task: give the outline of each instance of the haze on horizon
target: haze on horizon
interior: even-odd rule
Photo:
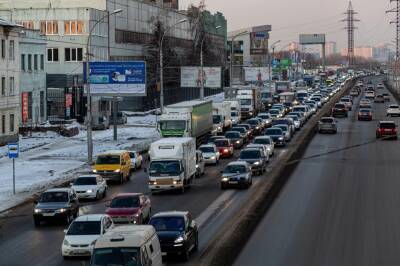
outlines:
[[[212,12],[219,11],[223,13],[228,21],[228,31],[252,26],[268,24],[272,25],[271,40],[282,40],[282,47],[292,41],[298,41],[298,33],[327,33],[327,41],[336,41],[338,45],[339,50],[347,46],[347,35],[344,29],[345,23],[339,21],[346,17],[343,14],[347,9],[349,1],[343,0],[304,0],[300,1],[250,0],[243,1],[239,0],[205,0],[206,8]],[[358,28],[355,34],[355,46],[375,45],[385,43],[390,43],[394,40],[395,34],[395,26],[389,22],[394,19],[394,14],[386,14],[385,11],[394,7],[394,3],[390,5],[390,0],[373,1],[371,0],[352,0],[354,10],[358,13],[357,18],[362,20],[356,24]],[[180,0],[180,8],[185,9],[191,4],[198,5],[201,0]]]

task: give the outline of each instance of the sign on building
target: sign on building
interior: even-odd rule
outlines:
[[[250,46],[251,44],[250,51],[251,55],[264,55],[268,54],[268,45],[269,33],[266,31],[262,31],[264,32],[252,32],[250,35]]]
[[[201,87],[202,77],[204,77],[204,87],[209,88],[221,88],[221,77],[222,73],[220,67],[203,67],[204,74],[202,75],[200,67],[181,67],[181,87],[186,88],[190,88]]]
[[[21,96],[22,96],[21,100],[22,112],[21,119],[22,117],[22,122],[23,124],[27,123],[29,116],[29,93],[27,92],[22,92]]]
[[[269,80],[269,68],[267,67],[244,67],[245,73],[245,81],[248,82],[264,82]]]
[[[90,86],[92,95],[105,96],[146,96],[146,63],[143,61],[131,61],[127,62],[89,62],[90,72]],[[86,81],[86,67],[84,63],[84,77]]]

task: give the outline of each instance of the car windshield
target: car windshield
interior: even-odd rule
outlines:
[[[265,131],[265,135],[282,135],[282,130],[280,129],[268,129]]]
[[[299,120],[298,116],[294,115],[289,115],[288,117],[293,119],[295,121],[299,121]]]
[[[120,164],[120,156],[118,155],[99,155],[96,160],[96,164],[98,165],[111,164]]]
[[[267,145],[271,144],[271,140],[268,138],[256,138],[255,140],[254,138],[253,144],[260,144]]]
[[[360,112],[363,113],[370,113],[371,110],[369,109],[360,109]]]
[[[344,102],[350,102],[350,99],[344,98],[342,98],[341,101]]]
[[[225,137],[229,139],[241,138],[240,137],[240,133],[238,132],[228,132],[230,133],[226,133]]]
[[[112,200],[110,206],[112,208],[138,208],[140,205],[140,201],[138,196],[129,196],[125,197],[117,197],[113,199]]]
[[[251,125],[259,125],[259,121],[255,120],[248,120],[247,123]]]
[[[133,247],[120,247],[116,248],[110,248],[94,249],[91,262],[91,266],[142,266],[140,256],[140,252],[139,248]]]
[[[213,123],[216,124],[221,122],[222,120],[221,116],[219,115],[213,115]]]
[[[252,104],[252,100],[250,99],[240,99],[240,101],[241,105],[246,106],[251,105]]]
[[[396,125],[393,123],[380,123],[380,128],[388,129],[392,129],[396,128]]]
[[[258,117],[262,118],[260,119],[266,119],[264,120],[269,119],[270,119],[270,115],[259,115]]]
[[[285,125],[277,125],[275,126],[281,128],[283,132],[287,132],[288,131],[288,127]]]
[[[241,173],[246,173],[246,167],[243,165],[228,165],[223,172],[223,173],[227,174],[238,173],[243,174]]]
[[[390,105],[389,108],[392,109],[397,109],[400,107],[396,105]]]
[[[52,202],[67,202],[69,201],[68,192],[46,192],[42,194],[40,200],[41,203]]]
[[[337,104],[336,103],[335,108],[342,109],[346,108],[345,107],[345,105],[343,104]]]
[[[100,235],[101,227],[101,222],[99,221],[74,221],[69,228],[67,232],[67,235]]]
[[[215,151],[213,147],[207,146],[205,147],[200,147],[199,150],[204,153],[214,153]]]
[[[260,150],[242,150],[240,154],[240,159],[259,159],[261,157],[261,153]]]
[[[236,131],[242,133],[246,133],[247,129],[242,127],[236,127],[232,128],[232,131]]]
[[[273,110],[269,110],[269,113],[275,115],[275,114],[279,114],[280,112],[280,111],[276,109],[271,109]]]
[[[252,127],[248,124],[240,124],[236,126],[238,127],[242,127],[246,129],[247,130],[251,128]]]
[[[225,140],[219,140],[215,142],[214,142],[217,148],[218,147],[228,147],[229,145],[229,141]]]
[[[304,112],[307,110],[303,107],[296,107],[292,110],[295,112]]]
[[[151,162],[149,170],[150,174],[155,175],[178,175],[181,173],[181,169],[179,161],[154,161],[152,162]]]
[[[76,179],[73,183],[74,186],[85,185],[95,185],[97,184],[97,180],[96,177],[80,177]]]
[[[183,217],[154,217],[150,220],[149,224],[153,226],[154,227],[156,231],[172,231],[177,232],[175,231],[181,232],[185,230],[185,221]]]
[[[288,124],[289,123],[288,120],[282,119],[277,119],[273,121],[273,125],[282,124]]]
[[[160,121],[160,129],[163,130],[185,130],[186,128],[186,122],[184,121]]]

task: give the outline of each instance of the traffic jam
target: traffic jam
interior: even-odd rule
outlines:
[[[294,82],[276,81],[271,89],[249,86],[234,87],[225,89],[224,98],[216,100],[194,100],[165,106],[157,121],[161,138],[150,145],[148,151],[110,150],[97,155],[91,173],[78,176],[67,187],[48,189],[38,197],[33,210],[33,223],[36,228],[44,227],[51,223],[65,223],[64,237],[59,244],[63,259],[77,257],[90,260],[90,265],[163,265],[164,257],[174,256],[185,262],[190,259],[191,254],[199,249],[199,228],[190,210],[180,211],[166,209],[153,214],[151,196],[172,194],[179,198],[181,194],[191,193],[190,187],[205,175],[207,169],[225,162],[223,170],[213,178],[218,179],[220,194],[227,190],[244,190],[251,187],[255,178],[266,178],[268,166],[279,150],[290,149],[290,143],[314,115],[338,93],[352,77],[348,74],[337,75],[324,80],[317,79],[317,73],[312,82],[303,80]],[[316,127],[319,133],[337,133],[337,117],[347,117],[352,107],[353,97],[358,97],[365,89],[365,99],[360,101],[359,120],[372,120],[372,101],[386,102],[386,95],[376,93],[384,84],[371,89],[369,85],[359,81],[349,94],[334,106],[331,117],[323,117]],[[79,215],[82,204],[105,200],[111,186],[121,186],[133,179],[140,170],[147,175],[147,190],[113,194],[103,213]],[[376,138],[395,137],[396,126],[389,121],[381,121],[378,126]],[[387,112],[388,116],[400,115],[400,107],[391,104]]]

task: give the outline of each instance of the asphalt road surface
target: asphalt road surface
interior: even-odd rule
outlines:
[[[317,135],[309,145],[304,158],[316,155],[322,156],[301,161],[291,176],[285,187],[244,248],[236,261],[235,266],[251,265],[256,266],[372,266],[400,265],[400,183],[399,142],[390,140],[375,140],[375,131],[378,120],[393,120],[400,124],[400,118],[386,118],[386,110],[388,103],[383,104],[379,103],[374,104],[374,122],[358,122],[357,115],[359,97],[356,101],[356,106],[347,119],[339,119],[339,132],[335,135]],[[335,152],[333,151],[355,145],[355,147]]]

